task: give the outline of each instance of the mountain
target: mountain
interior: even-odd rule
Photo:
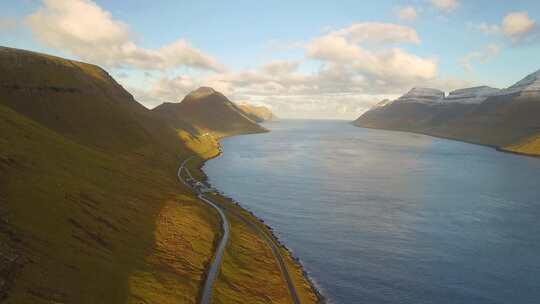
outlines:
[[[540,93],[540,70],[530,74],[520,81],[508,88],[501,91],[500,95],[509,95],[516,94],[524,96],[524,95],[537,97]]]
[[[179,103],[164,103],[151,110],[165,121],[176,128],[181,128],[189,125],[195,128],[198,132],[203,133],[209,132],[219,138],[232,135],[248,133],[255,133],[266,132],[266,130],[248,117],[242,110],[222,94],[209,87],[202,87],[185,96],[183,100]]]
[[[181,149],[181,143],[170,139],[176,137],[175,132],[155,117],[144,107],[134,100],[133,96],[126,91],[105,71],[97,66],[32,52],[0,47],[0,65],[2,69],[0,76],[0,102],[16,111],[57,132],[62,134],[79,143],[103,149],[111,149],[121,151],[137,151],[141,153],[157,152],[152,149],[156,143],[170,151]]]
[[[262,123],[261,122],[274,120],[277,118],[276,117],[268,107],[262,106],[253,105],[246,103],[240,103],[242,104],[238,104],[238,106],[244,113],[244,114],[252,120],[258,123]]]
[[[194,153],[173,129],[141,105],[106,72],[97,66],[33,52],[1,47],[0,54],[0,196],[0,299],[7,298],[5,303],[48,303],[52,302],[101,303],[123,303],[159,291],[163,296],[155,299],[165,302],[172,297],[171,289],[188,299],[197,297],[197,290],[212,252],[212,246],[220,223],[209,215],[212,211],[187,195],[187,189],[180,188],[174,178],[179,156],[184,158]],[[179,264],[166,258],[177,254],[185,256],[183,263],[192,267],[176,273],[166,270]],[[183,231],[177,243],[168,242],[167,230]],[[194,256],[188,249],[197,245],[201,250],[199,256]],[[173,222],[162,220],[175,214],[182,218]],[[163,279],[149,280],[146,274],[150,272]],[[173,279],[181,277],[184,283],[167,283]],[[193,224],[200,225],[197,232],[189,230]],[[181,195],[183,204],[177,204]]]
[[[444,92],[436,89],[426,88],[413,88],[407,93],[396,100],[395,102],[400,103],[410,103],[431,104],[441,103],[444,99]]]
[[[445,99],[446,102],[462,103],[469,104],[479,104],[483,102],[488,98],[499,94],[501,90],[487,86],[478,86],[480,87],[475,87],[455,90],[449,93],[449,94]]]
[[[529,75],[509,88],[501,90],[484,86],[455,90],[446,97],[442,91],[434,89],[414,89],[396,100],[388,103],[383,106],[375,106],[355,120],[352,124],[363,127],[413,132],[465,141],[473,143],[493,146],[503,150],[536,155],[540,155],[540,149],[537,138],[540,133],[540,123],[538,119],[540,112],[540,71]]]
[[[198,127],[187,123],[173,127],[160,116],[142,106],[103,69],[89,64],[22,50],[0,47],[0,190],[0,302],[9,304],[26,303],[196,303],[221,230],[219,219],[214,209],[200,202],[190,189],[179,184],[176,177],[179,161],[193,156],[192,173],[202,175],[198,168],[202,161],[218,152],[217,142],[197,134]],[[226,251],[236,254],[224,258],[226,268],[216,283],[220,288],[215,297],[217,302],[229,297],[245,303],[265,302],[270,296],[284,303],[289,297],[285,283],[280,280],[279,269],[264,241],[238,220],[232,220],[231,239]],[[284,257],[294,276],[294,282],[303,296],[314,299],[314,294],[301,269],[285,252]],[[246,213],[246,221],[257,221]],[[268,276],[254,275],[265,272]]]

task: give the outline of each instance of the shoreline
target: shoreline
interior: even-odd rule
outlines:
[[[267,233],[274,243],[278,244],[278,247],[286,251],[289,255],[293,264],[301,270],[302,274],[310,286],[317,298],[317,303],[327,303],[326,298],[322,292],[320,287],[313,280],[305,269],[303,264],[300,258],[294,255],[293,251],[288,248],[276,235],[273,228],[266,224],[263,219],[259,217],[252,211],[247,209],[241,205],[241,203],[236,201],[232,198],[224,195],[220,192],[215,195],[220,197],[232,205],[237,207],[246,212],[252,217],[253,217],[257,224],[263,227],[269,232]],[[221,145],[221,140],[229,137],[245,135],[255,135],[267,132],[262,132],[260,133],[247,133],[228,136],[216,139],[218,152],[214,155],[207,158],[195,157],[196,166],[193,168],[197,170],[197,174],[201,176],[201,182],[211,186],[211,185],[208,181],[208,175],[204,172],[203,167],[207,161],[220,157],[223,153]],[[213,187],[213,189],[220,190]]]
[[[498,152],[533,158],[540,158],[540,154],[533,154],[520,152],[509,150],[499,146],[487,144],[480,143],[468,140],[456,138],[457,137],[452,137],[440,135],[430,134],[429,133],[412,131],[396,129],[382,128],[370,127],[366,126],[362,126],[354,124],[354,122],[350,122],[351,125],[355,127],[360,128],[375,130],[381,130],[394,132],[398,132],[428,136],[434,138],[449,140],[457,142],[465,143],[490,148]]]

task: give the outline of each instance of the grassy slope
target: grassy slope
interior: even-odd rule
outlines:
[[[37,53],[0,47],[0,66],[3,71],[0,75],[0,102],[14,109],[18,112],[82,144],[89,145],[108,150],[152,154],[174,153],[182,148],[180,141],[171,141],[175,133],[156,118],[108,75],[105,71],[96,66]],[[151,149],[158,144],[161,149]]]
[[[530,138],[528,138],[516,144],[503,147],[502,146],[502,150],[512,152],[523,154],[536,156],[540,156],[540,135],[536,136],[534,136]]]
[[[144,165],[145,159],[127,160],[84,147],[0,105],[1,148],[0,153],[2,177],[0,187],[3,224],[1,236],[3,241],[8,241],[21,257],[24,266],[18,275],[7,303],[48,303],[52,301],[79,303],[134,303],[140,298],[169,304],[180,299],[194,303],[203,273],[211,253],[218,223],[211,211],[181,192],[172,175],[160,168]]]
[[[540,133],[540,124],[537,117],[540,112],[540,99],[522,96],[506,96],[492,98],[480,105],[461,105],[457,104],[444,106],[430,106],[418,104],[394,104],[367,112],[353,123],[358,126],[365,127],[405,131],[420,133],[502,148],[513,147],[508,149],[518,152],[525,151],[529,154],[540,155],[540,150],[535,144],[527,144]]]
[[[217,143],[212,136],[197,137],[192,131],[199,129],[183,122],[171,128],[137,103],[106,72],[94,66],[45,55],[10,49],[0,48],[0,63],[4,72],[0,77],[0,204],[0,299],[9,291],[6,303],[194,303],[219,233],[218,218],[213,210],[195,199],[189,190],[181,187],[176,181],[175,174],[179,160],[196,154],[203,160],[219,153]],[[257,256],[264,251],[259,237],[235,224],[233,228],[234,241],[228,251],[234,253],[228,257],[236,259],[237,248],[244,248],[237,255],[246,262],[232,267],[226,262],[227,275],[250,278],[251,273],[272,265],[267,256]],[[259,284],[254,292],[231,290],[220,287],[216,301],[228,301],[234,298],[243,304],[284,289],[277,280],[274,285]],[[215,130],[221,136],[262,130],[248,123],[249,129]],[[306,278],[299,276],[297,280],[302,283]]]

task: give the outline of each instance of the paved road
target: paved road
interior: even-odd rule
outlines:
[[[266,242],[270,247],[277,262],[281,271],[282,275],[285,280],[292,300],[294,304],[301,304],[297,294],[295,287],[293,283],[282,255],[276,242],[269,237],[259,226],[248,220],[240,213],[233,209],[226,209],[232,213],[258,233]]]
[[[198,198],[216,209],[220,215],[223,227],[224,235],[219,245],[212,263],[209,269],[207,278],[204,285],[203,294],[200,303],[203,304],[208,304],[211,299],[211,296],[213,284],[219,272],[219,268],[229,235],[229,224],[226,217],[221,208],[204,196],[204,194],[198,189],[193,187],[181,177],[181,171],[184,169],[190,180],[194,180],[191,174],[185,165],[192,157],[188,157],[180,166],[177,175],[179,180],[187,186],[190,187],[196,191]],[[286,282],[292,302],[295,304],[300,304],[300,301],[283,257],[276,242],[268,236],[268,234],[260,227],[251,221],[247,219],[240,213],[233,209],[226,209],[245,223],[261,236],[265,242],[269,245],[277,262],[283,277]]]
[[[194,188],[181,177],[182,170],[184,170],[190,179],[194,179],[187,168],[185,168],[185,164],[191,159],[191,157],[183,161],[178,170],[177,175],[179,180],[187,186],[193,189],[196,191],[198,198],[214,208],[220,216],[222,225],[223,235],[220,241],[211,264],[208,270],[202,293],[200,300],[200,304],[209,304],[211,300],[214,283],[219,273],[222,258],[229,238],[230,230],[230,225],[223,211],[219,207],[209,200],[205,198],[203,194],[196,188]]]

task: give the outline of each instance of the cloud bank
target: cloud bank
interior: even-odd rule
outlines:
[[[419,45],[421,41],[416,31],[410,27],[388,23],[367,22],[354,24],[314,38],[301,46],[304,50],[304,57],[300,60],[277,60],[262,65],[257,68],[231,72],[216,73],[199,77],[184,75],[173,77],[164,77],[156,81],[149,90],[145,92],[146,97],[152,96],[152,106],[158,101],[178,101],[190,91],[200,86],[211,86],[235,100],[244,100],[271,105],[275,111],[296,114],[302,113],[311,117],[327,117],[332,113],[337,116],[351,118],[366,110],[381,99],[395,97],[416,84],[435,81],[437,73],[437,61],[433,58],[424,58],[413,54],[399,47],[403,45]],[[306,71],[302,67],[306,65],[313,66],[314,62],[319,67],[313,71]]]
[[[188,42],[181,39],[157,48],[145,48],[138,45],[127,25],[90,0],[43,0],[43,5],[25,19],[25,23],[31,30],[36,40],[46,46],[111,69],[140,102],[151,108],[163,102],[178,102],[188,93],[200,86],[210,86],[224,93],[234,101],[240,100],[269,105],[282,117],[297,116],[317,118],[354,118],[382,99],[396,97],[414,86],[431,86],[443,89],[451,89],[468,84],[458,79],[438,79],[438,60],[433,56],[420,56],[411,51],[422,42],[416,30],[412,27],[393,23],[373,22],[359,22],[325,33],[302,42],[295,42],[292,47],[304,53],[297,60],[274,60],[252,68],[237,70],[228,70],[212,56],[194,47]],[[474,64],[486,61],[496,51],[488,49],[469,53],[461,64],[471,69]],[[443,12],[449,12],[459,7],[459,2],[452,0],[425,0]],[[414,21],[417,17],[416,8],[409,6],[395,12],[402,21]],[[523,35],[529,25],[515,16],[510,19],[513,35]],[[187,75],[178,73],[181,66],[196,68],[203,72],[187,71]]]
[[[113,18],[110,12],[104,10],[95,3],[88,0],[44,0],[42,8],[26,18],[26,22],[36,39],[46,46],[65,52],[78,57],[83,60],[112,68],[134,68],[152,70],[161,70],[184,66],[217,71],[223,71],[223,67],[216,59],[191,46],[187,41],[181,39],[157,49],[148,49],[137,46],[130,33],[128,25]]]

